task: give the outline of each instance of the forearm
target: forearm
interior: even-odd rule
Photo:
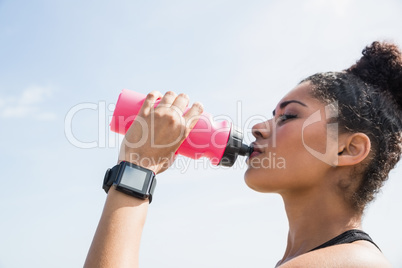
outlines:
[[[142,200],[117,191],[112,186],[109,191],[103,212],[90,249],[84,267],[88,268],[93,267],[138,267],[139,249],[141,236],[147,213],[148,205],[148,200]]]
[[[148,94],[138,114],[126,134],[121,146],[119,161],[126,161],[144,168],[152,170],[155,174],[159,174],[168,168],[173,162],[176,151],[195,125],[203,111],[202,104],[194,103],[192,107],[186,111],[189,101],[187,95],[183,94],[178,96],[172,92],[167,92],[163,97],[158,91]],[[88,268],[123,267],[138,267],[140,240],[146,217],[149,201],[136,198],[117,191],[112,185],[109,191],[105,206],[91,246],[84,266]],[[155,102],[161,97],[160,103],[155,109]],[[108,176],[107,183],[111,183]]]

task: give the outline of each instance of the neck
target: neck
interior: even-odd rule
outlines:
[[[289,223],[289,231],[286,251],[283,258],[279,264],[281,264],[289,260],[307,252],[331,239],[336,236],[348,230],[361,228],[361,215],[348,207],[342,199],[338,196],[329,194],[329,191],[324,191],[320,189],[315,190],[306,193],[292,194],[282,194]]]

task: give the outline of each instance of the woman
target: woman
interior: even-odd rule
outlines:
[[[391,267],[381,251],[368,235],[361,230],[361,219],[364,208],[374,197],[399,159],[401,154],[402,108],[402,55],[394,44],[375,42],[363,50],[363,57],[346,71],[316,74],[304,80],[281,100],[275,109],[273,119],[253,126],[253,134],[256,139],[253,143],[255,150],[249,157],[245,180],[248,186],[256,191],[279,193],[283,198],[289,223],[289,229],[286,251],[276,267]],[[167,169],[174,159],[174,153],[181,143],[173,143],[178,136],[182,142],[202,112],[202,106],[197,102],[183,115],[189,100],[186,95],[169,92],[163,96],[156,91],[148,95],[139,115],[147,124],[141,124],[136,119],[127,133],[120,152],[119,161],[127,161],[147,168],[158,174]],[[117,191],[111,186],[102,216],[86,261],[85,267],[137,267],[140,239],[148,207],[148,200],[141,200]],[[153,148],[150,138],[139,148],[128,146],[141,140],[144,126],[150,131],[151,116],[155,119],[155,143],[167,145],[162,148]],[[263,162],[273,153],[285,160],[285,168],[270,169]],[[161,102],[153,111],[153,102],[161,97]],[[155,161],[140,161],[149,158]]]

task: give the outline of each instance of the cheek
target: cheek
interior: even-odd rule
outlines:
[[[310,126],[309,126],[304,129],[303,141],[303,145],[306,151],[313,157],[322,162],[332,166],[336,165],[338,145],[337,128],[336,132],[329,129],[327,130],[327,125],[319,122]]]
[[[275,143],[266,150],[265,155],[252,160],[256,160],[256,164],[249,168],[245,174],[245,182],[250,188],[260,192],[274,192],[286,189],[308,187],[315,183],[315,178],[320,178],[323,171],[322,167],[328,166],[320,159],[321,151],[326,152],[326,132],[312,127],[306,129],[302,137],[301,126],[290,129],[284,128],[278,130]],[[318,150],[318,156],[311,153],[311,150]]]
[[[302,141],[303,145],[306,149],[307,150],[312,150],[321,154],[325,154],[326,150],[326,130],[325,126],[322,126],[322,124],[316,123],[306,127],[303,131],[303,137]]]

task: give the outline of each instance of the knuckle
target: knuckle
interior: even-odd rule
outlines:
[[[163,111],[162,113],[161,109],[155,109],[154,114],[153,114],[155,118],[161,118],[163,115]]]
[[[187,99],[189,99],[189,96],[188,95],[184,93],[181,93],[177,96],[179,97]]]
[[[165,115],[164,118],[167,122],[171,123],[175,123],[176,119],[175,115],[171,113],[169,113]]]
[[[155,99],[159,97],[160,93],[161,92],[155,91],[151,91],[153,92],[148,93],[146,98],[149,99]]]
[[[164,94],[167,96],[176,96],[176,93],[172,91],[168,91]]]
[[[199,102],[195,102],[193,105],[196,110],[200,113],[202,113],[204,110],[203,105]]]

